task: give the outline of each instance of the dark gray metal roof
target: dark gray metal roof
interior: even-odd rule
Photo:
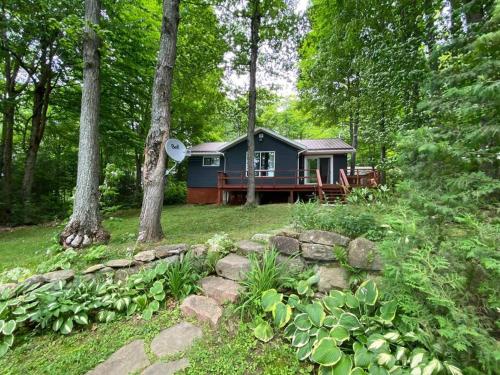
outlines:
[[[261,128],[256,129],[256,133],[260,131],[264,131],[280,139],[303,149],[306,154],[317,153],[348,153],[356,151],[353,147],[342,140],[338,138],[316,139],[291,140],[267,129]],[[245,139],[246,135],[243,135],[235,140],[228,142],[208,142],[196,145],[191,148],[191,154],[208,154],[212,153],[215,154],[220,153],[230,146],[231,146]]]

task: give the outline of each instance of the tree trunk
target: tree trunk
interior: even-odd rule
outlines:
[[[255,194],[255,174],[254,165],[255,141],[256,113],[256,101],[257,97],[256,88],[256,79],[259,39],[259,33],[261,18],[259,11],[259,0],[254,0],[252,3],[253,7],[252,11],[251,24],[250,57],[250,72],[249,95],[248,121],[247,138],[248,147],[247,158],[247,197],[245,206],[250,207],[256,205]]]
[[[25,207],[29,212],[29,205],[31,201],[31,196],[37,156],[39,148],[44,134],[47,117],[47,112],[49,104],[49,99],[52,88],[51,83],[51,74],[50,59],[48,64],[46,64],[42,70],[42,74],[39,81],[35,85],[33,103],[33,109],[30,138],[27,154],[21,192]],[[25,217],[29,218],[29,214]]]
[[[60,237],[60,242],[67,246],[76,247],[87,246],[95,242],[106,242],[109,238],[109,234],[103,229],[99,212],[99,155],[98,132],[100,101],[100,55],[99,50],[100,42],[95,27],[99,24],[100,8],[100,0],[85,0],[85,17],[86,25],[84,31],[83,56],[84,67],[80,122],[77,182],[73,212],[69,222]]]
[[[355,175],[356,157],[357,150],[358,144],[358,139],[359,117],[359,107],[356,99],[356,108],[353,120],[352,121],[352,139],[351,143],[352,147],[356,150],[351,154],[350,165],[350,175],[353,176]]]
[[[143,242],[157,241],[164,237],[161,225],[161,214],[163,205],[165,181],[166,155],[163,147],[168,138],[171,125],[171,106],[173,75],[176,57],[177,34],[179,22],[179,8],[180,0],[163,0],[163,12],[159,54],[153,86],[151,116],[151,126],[146,139],[144,154],[143,179],[143,200],[140,218],[138,241]]]

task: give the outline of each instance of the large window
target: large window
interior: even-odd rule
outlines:
[[[201,164],[205,167],[216,167],[220,166],[220,156],[204,156],[203,159],[203,164]]]
[[[255,177],[274,177],[275,169],[275,151],[258,151],[254,153],[254,161]]]

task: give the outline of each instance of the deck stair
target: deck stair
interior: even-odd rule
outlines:
[[[322,186],[323,196],[325,203],[333,203],[340,200],[340,201],[344,201],[346,195],[344,189],[339,185],[330,185],[326,184]]]

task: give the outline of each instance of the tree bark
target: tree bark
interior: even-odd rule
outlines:
[[[73,213],[68,224],[60,236],[61,243],[67,246],[76,247],[84,247],[96,242],[105,242],[109,239],[109,235],[102,227],[99,209],[99,154],[98,131],[100,100],[100,55],[99,51],[100,41],[95,29],[99,25],[100,9],[100,0],[85,0],[85,17],[86,25],[84,30],[83,59],[84,66],[83,73],[83,82],[80,121],[80,127],[78,161],[77,180]]]
[[[171,125],[171,104],[173,77],[176,58],[177,36],[179,21],[179,10],[180,0],[163,0],[163,12],[159,54],[153,86],[151,114],[151,126],[146,139],[144,154],[143,179],[143,200],[140,218],[138,241],[143,242],[157,241],[164,237],[161,225],[161,214],[163,205],[165,182],[166,154],[164,150],[164,146],[168,138]]]
[[[259,39],[259,33],[261,18],[259,7],[260,0],[253,0],[252,3],[251,29],[250,48],[250,71],[249,94],[248,120],[247,139],[248,148],[247,157],[247,194],[245,206],[250,207],[256,205],[255,194],[255,174],[254,165],[255,141],[256,113],[256,102],[257,98],[256,85],[256,79]]]

